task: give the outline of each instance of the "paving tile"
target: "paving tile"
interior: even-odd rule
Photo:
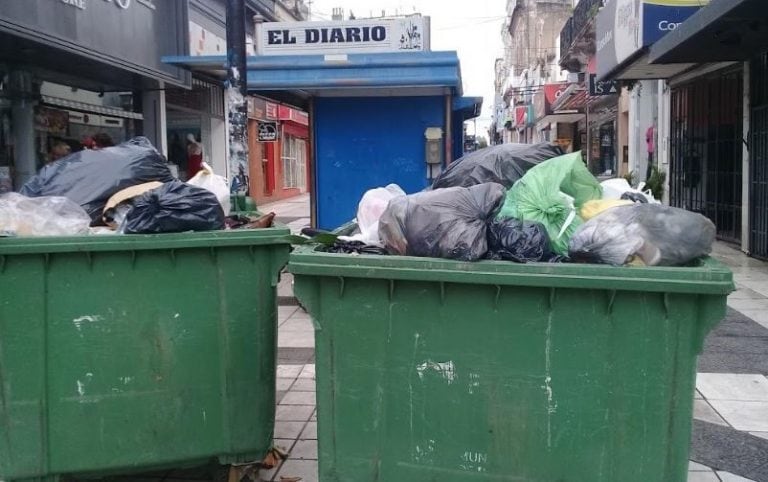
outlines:
[[[711,423],[724,426],[728,426],[725,420],[708,404],[706,400],[694,400],[694,418],[700,420]]]
[[[730,401],[714,400],[710,402],[713,408],[732,426],[739,431],[762,432],[768,431],[768,402]]]
[[[305,426],[305,422],[285,421],[277,421],[275,424],[275,431],[274,435],[276,439],[297,439]]]
[[[315,405],[315,393],[311,392],[289,391],[283,398],[281,403],[284,405]]]
[[[315,411],[314,405],[288,405],[284,404],[278,406],[276,410],[275,417],[276,421],[291,421],[304,422],[308,421]]]
[[[292,388],[293,391],[307,391],[316,392],[316,385],[315,380],[308,378],[298,378],[293,385]]]
[[[768,440],[768,432],[750,432],[751,435],[762,438]]]
[[[285,391],[289,390],[294,383],[295,379],[296,378],[277,378],[276,381],[276,390],[279,391]]]
[[[704,398],[698,390],[695,390],[694,397],[695,400],[700,400]]]
[[[704,472],[699,471],[695,472],[688,472],[688,482],[720,482],[720,480],[714,472]]]
[[[718,471],[717,474],[722,482],[755,482],[750,479],[745,478],[728,472],[722,471]]]
[[[768,309],[768,298],[756,299],[732,299],[728,298],[728,306],[741,312],[747,310],[747,311],[764,310]]]
[[[278,347],[295,348],[312,348],[315,346],[314,335],[314,330],[308,331],[295,331],[279,330],[278,335]]]
[[[310,419],[310,421],[315,422],[317,421],[317,411],[315,411],[315,412]]]
[[[284,323],[280,326],[280,331],[312,332],[314,332],[314,326],[312,322],[309,318],[290,318]]]
[[[757,300],[766,299],[766,296],[759,293],[746,287],[740,286],[735,292],[731,293],[728,297],[728,301],[729,305],[732,301],[739,300]]]
[[[761,401],[768,402],[768,378],[760,374],[733,374],[711,373],[699,373],[697,376],[696,386],[699,392],[708,400],[756,401]]]
[[[279,481],[281,476],[290,477],[300,477],[302,482],[318,482],[318,466],[317,461],[307,460],[294,460],[288,459],[283,465],[274,480]]]
[[[318,445],[317,440],[298,440],[290,454],[290,459],[295,460],[318,460]]]
[[[308,422],[301,435],[300,439],[305,440],[317,440],[317,421],[314,422]]]
[[[768,329],[768,312],[761,310],[739,310],[743,315],[753,320],[762,326]]]
[[[303,369],[299,375],[299,379],[306,378],[315,379],[315,364],[307,364]]]
[[[293,439],[274,439],[273,444],[274,446],[279,448],[285,452],[290,452],[293,446],[297,441]]]
[[[302,370],[302,366],[298,365],[278,365],[276,374],[278,378],[289,378],[294,379],[298,377]]]
[[[689,471],[712,471],[712,469],[702,464],[693,461],[689,461]]]
[[[298,310],[298,306],[278,306],[278,324],[281,325],[291,317]]]

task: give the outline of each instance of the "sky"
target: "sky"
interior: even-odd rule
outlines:
[[[482,113],[477,120],[477,133],[487,138],[487,130],[493,113],[494,87],[494,63],[496,58],[502,56],[501,28],[505,17],[506,0],[475,0],[468,2],[457,0],[313,0],[311,4],[313,20],[330,20],[333,8],[340,7],[345,9],[345,19],[349,16],[351,10],[357,18],[381,15],[382,10],[386,10],[386,15],[419,13],[431,17],[431,47],[433,51],[457,50],[461,63],[464,94],[470,96],[480,96],[484,98]],[[474,123],[468,122],[468,133],[473,134]]]

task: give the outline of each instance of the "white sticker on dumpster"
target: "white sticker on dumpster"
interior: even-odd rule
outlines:
[[[426,373],[433,372],[447,381],[449,385],[455,381],[456,377],[455,367],[453,361],[441,362],[435,362],[431,360],[426,360],[426,361],[416,366],[416,370],[419,376],[420,380],[424,380]]]

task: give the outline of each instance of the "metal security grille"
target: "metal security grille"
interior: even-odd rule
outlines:
[[[752,61],[750,70],[751,82],[750,96],[751,100],[751,108],[750,129],[751,133],[750,150],[750,251],[753,256],[768,260],[768,52]]]
[[[223,88],[219,85],[199,79],[193,77],[191,90],[178,89],[172,88],[166,90],[166,97],[167,103],[175,106],[208,114],[214,117],[223,118],[225,114],[223,92]]]
[[[725,72],[721,72],[674,89],[671,94],[671,115],[670,203],[674,206],[701,213],[716,223],[718,239],[739,243],[741,238],[743,115],[743,71]]]

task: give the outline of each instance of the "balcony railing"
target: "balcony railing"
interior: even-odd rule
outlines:
[[[577,37],[584,29],[587,24],[596,16],[598,11],[604,5],[604,0],[580,0],[578,4],[575,8],[572,16],[566,23],[561,32],[561,55],[565,55],[573,44]]]

